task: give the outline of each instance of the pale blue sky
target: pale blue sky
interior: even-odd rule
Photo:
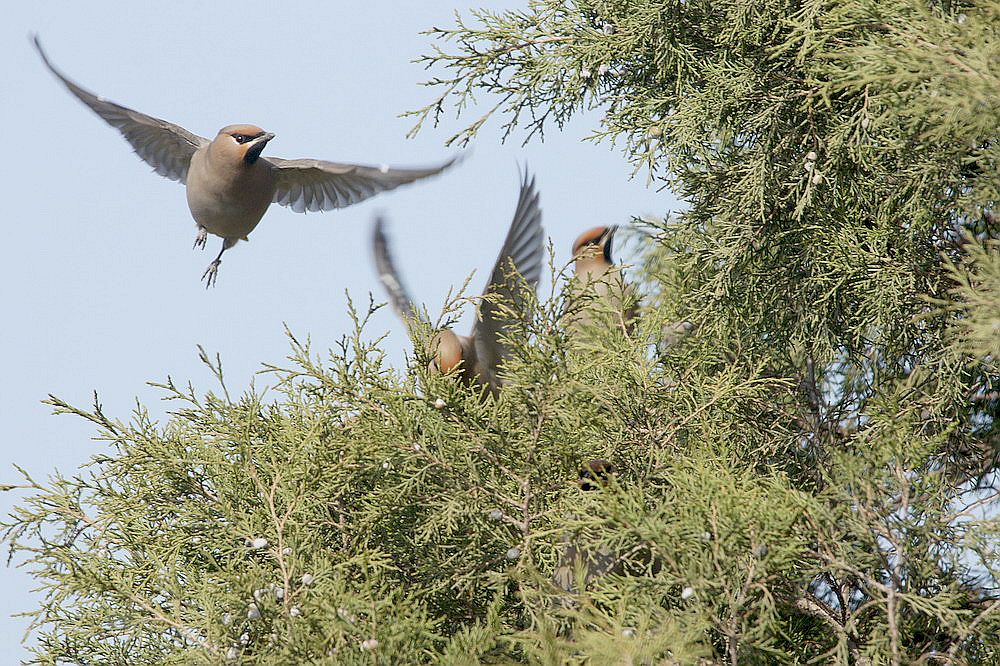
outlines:
[[[523,149],[518,138],[500,146],[496,122],[487,126],[468,160],[447,174],[340,211],[304,215],[273,206],[247,242],[226,253],[216,288],[206,292],[199,278],[221,242],[211,236],[207,252],[191,250],[195,232],[181,185],[154,175],[117,133],[64,90],[41,64],[27,36],[37,30],[54,63],[83,86],[114,101],[179,124],[207,138],[226,124],[249,121],[277,134],[265,154],[404,166],[433,164],[457,152],[442,146],[457,122],[404,139],[412,121],[395,116],[426,103],[434,92],[416,85],[428,75],[410,60],[429,49],[424,28],[451,25],[453,9],[520,7],[525,2],[470,2],[465,0],[267,3],[257,2],[86,3],[53,1],[7,7],[0,28],[0,118],[6,155],[0,203],[5,238],[0,250],[0,280],[5,321],[1,329],[0,419],[4,445],[0,482],[18,482],[10,464],[17,463],[42,479],[55,468],[67,474],[106,446],[90,439],[95,429],[78,418],[52,416],[40,400],[50,392],[84,407],[97,389],[107,414],[126,419],[138,397],[161,419],[166,406],[144,382],[167,377],[205,389],[214,388],[210,375],[197,359],[196,344],[222,355],[231,392],[245,388],[263,362],[282,364],[289,350],[282,325],[324,351],[349,329],[344,290],[365,303],[370,290],[382,301],[368,249],[371,215],[380,208],[389,218],[396,256],[414,297],[436,313],[450,288],[475,270],[478,291],[501,245],[517,198],[517,163],[527,163],[537,177],[546,231],[564,262],[573,238],[588,226],[627,222],[632,214],[663,214],[679,207],[670,194],[647,189],[643,178],[629,180],[630,168],[616,149],[580,141],[599,120],[594,114]],[[27,623],[9,615],[36,606],[31,579],[19,569],[4,569],[0,575],[0,645],[10,646],[3,661],[26,654],[14,649]],[[398,365],[409,341],[387,308],[374,318],[370,335],[391,331],[386,347]],[[5,515],[20,494],[0,494],[0,509]]]

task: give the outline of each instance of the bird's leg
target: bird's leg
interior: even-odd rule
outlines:
[[[214,285],[217,278],[218,269],[221,264],[221,258],[224,252],[238,242],[238,239],[224,238],[222,247],[218,255],[209,265],[203,274],[202,279],[206,281],[206,289]]]
[[[214,260],[209,265],[203,274],[201,279],[206,282],[206,289],[207,289],[215,284],[217,277],[218,269],[221,264],[221,257],[225,250],[225,245],[223,248]]]
[[[194,244],[192,249],[198,248],[205,249],[207,241],[208,236],[208,232],[206,228],[199,225],[198,230]]]

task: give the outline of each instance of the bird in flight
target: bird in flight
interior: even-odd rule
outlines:
[[[207,288],[215,283],[223,253],[241,240],[247,240],[272,202],[286,206],[297,212],[328,211],[358,203],[377,194],[439,173],[455,162],[454,158],[436,167],[405,169],[338,163],[313,159],[285,159],[260,155],[274,134],[250,124],[236,124],[223,127],[211,141],[174,124],[133,110],[97,96],[76,84],[53,66],[35,35],[33,41],[46,67],[81,101],[124,136],[138,156],[162,176],[185,184],[189,209],[198,227],[194,246],[204,248],[209,233],[222,238],[222,248],[202,276]]]
[[[509,356],[509,350],[500,341],[506,319],[499,304],[486,297],[479,306],[479,316],[469,336],[459,335],[447,328],[438,331],[431,342],[429,371],[445,375],[458,367],[461,379],[469,384],[487,388],[495,395],[502,384],[498,374],[499,365]],[[541,275],[544,236],[535,181],[524,172],[516,209],[506,237],[484,292],[484,296],[498,295],[518,312],[523,308],[523,294],[512,277],[511,270],[516,270],[534,290]],[[380,281],[388,293],[391,306],[403,321],[422,320],[422,316],[409,297],[389,250],[384,228],[386,223],[381,217],[376,219],[373,236],[373,252]],[[456,239],[456,250],[461,251],[460,239]]]

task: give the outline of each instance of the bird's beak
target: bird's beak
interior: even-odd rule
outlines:
[[[244,160],[251,164],[257,160],[267,143],[275,137],[275,134],[267,132],[249,142],[245,155]]]

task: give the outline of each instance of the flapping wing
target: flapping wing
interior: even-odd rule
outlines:
[[[274,166],[277,187],[273,202],[290,207],[296,212],[328,211],[358,203],[377,194],[439,173],[454,163],[457,157],[437,167],[421,169],[398,169],[336,163],[311,159],[288,160],[280,158],[269,157],[265,160]]]
[[[106,100],[84,89],[66,77],[51,64],[36,35],[33,42],[47,68],[80,100],[121,133],[132,146],[135,152],[161,176],[185,183],[191,158],[195,151],[209,140],[191,133],[179,126],[141,113]]]
[[[517,281],[509,275],[513,267],[532,287],[536,287],[540,278],[543,260],[544,239],[538,193],[535,189],[535,180],[525,171],[522,181],[517,206],[512,222],[487,286],[484,295],[497,294],[506,305],[520,311],[524,305],[521,290],[517,288]],[[505,319],[501,305],[485,300],[480,304],[480,321],[476,322],[472,333],[481,363],[495,371],[499,362],[507,356],[507,351],[498,341]]]
[[[404,322],[409,319],[422,320],[422,316],[413,303],[407,293],[388,247],[388,241],[384,231],[385,221],[382,216],[376,216],[372,240],[372,249],[379,279],[389,296],[390,305],[396,313]]]

